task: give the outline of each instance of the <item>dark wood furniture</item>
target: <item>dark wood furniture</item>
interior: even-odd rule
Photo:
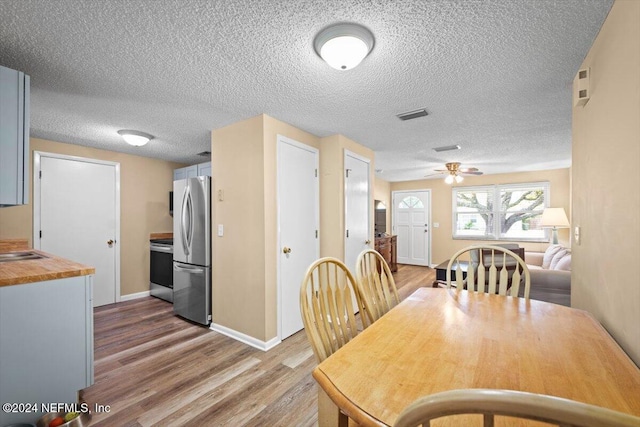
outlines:
[[[436,279],[431,286],[436,287],[440,285],[446,286],[446,271],[448,264],[450,260],[446,260],[440,264],[435,267],[436,273]],[[468,262],[460,261],[460,266],[463,272],[463,279],[466,278],[466,273],[468,266]],[[452,280],[455,280],[456,277],[454,269],[452,272]]]
[[[397,235],[392,236],[376,237],[375,240],[374,249],[381,254],[389,266],[390,270],[393,272],[397,272]]]

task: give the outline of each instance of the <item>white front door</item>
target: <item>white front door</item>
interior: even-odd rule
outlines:
[[[429,254],[430,194],[429,190],[423,191],[401,192],[393,192],[393,230],[397,237],[397,262],[401,264],[407,264],[425,266],[429,265],[430,258]]]
[[[279,135],[278,140],[278,185],[279,267],[278,273],[279,295],[280,339],[284,339],[304,328],[300,310],[300,287],[308,267],[319,258],[319,205],[318,150],[314,148]]]
[[[119,301],[119,281],[116,273],[119,254],[118,248],[119,198],[119,164],[115,163],[36,152],[34,157],[34,247],[43,251],[95,268],[93,299],[94,307]]]
[[[373,208],[373,202],[370,198],[370,187],[369,174],[370,160],[345,150],[345,259],[345,263],[351,272],[355,274],[357,257],[362,251],[371,248],[370,212]]]

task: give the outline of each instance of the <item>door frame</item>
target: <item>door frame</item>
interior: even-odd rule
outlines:
[[[391,192],[391,202],[392,208],[391,212],[392,232],[391,234],[394,235],[396,231],[396,207],[395,198],[397,194],[423,192],[425,192],[427,196],[428,207],[427,212],[428,217],[427,250],[428,255],[426,260],[427,266],[432,266],[432,232],[433,228],[432,223],[432,206],[431,189],[416,189],[414,190],[399,190]]]
[[[364,162],[367,164],[368,187],[367,198],[368,202],[367,215],[367,240],[370,240],[369,247],[373,249],[373,233],[372,222],[373,200],[372,196],[373,178],[371,171],[371,159],[368,158],[346,149],[344,149],[343,164],[343,190],[344,194],[343,199],[344,212],[342,236],[343,238],[343,262],[347,264],[347,239],[346,235],[347,225],[347,219],[349,214],[347,204],[347,182],[346,175],[347,171],[346,164],[346,158],[351,157]]]
[[[277,334],[278,342],[282,342],[282,308],[281,257],[280,252],[282,247],[280,223],[281,213],[280,195],[279,193],[281,174],[280,165],[281,167],[280,158],[281,153],[280,144],[285,143],[304,150],[315,153],[315,167],[318,172],[318,178],[315,182],[315,190],[317,201],[317,210],[315,216],[316,228],[318,231],[318,237],[316,240],[316,253],[318,258],[320,255],[320,207],[319,162],[319,150],[312,146],[305,144],[282,135],[278,134],[276,138],[276,224],[277,230],[276,247],[277,261],[276,265],[277,297]],[[302,281],[302,276],[299,281]]]
[[[115,243],[114,247],[115,251],[114,275],[115,281],[115,302],[121,302],[120,275],[120,191],[120,163],[108,161],[61,154],[38,151],[34,151],[33,156],[33,222],[32,226],[33,238],[33,245],[34,249],[40,249],[41,244],[40,242],[39,233],[41,222],[41,208],[40,204],[41,190],[41,186],[39,177],[41,168],[41,158],[46,157],[58,159],[111,166],[115,167],[115,199],[114,203],[115,215]]]

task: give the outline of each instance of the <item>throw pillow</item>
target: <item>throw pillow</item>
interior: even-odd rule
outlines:
[[[552,259],[550,264],[549,267],[550,270],[554,270],[557,269],[557,265],[560,261],[562,258],[566,256],[568,252],[568,251],[564,248],[560,250],[556,252],[556,253]]]
[[[570,271],[571,271],[571,253],[567,253],[566,255],[561,258],[558,262],[555,267],[555,270]]]
[[[544,253],[542,265],[543,269],[548,269],[550,266],[551,262],[553,258],[559,250],[563,249],[564,248],[560,245],[550,245]]]

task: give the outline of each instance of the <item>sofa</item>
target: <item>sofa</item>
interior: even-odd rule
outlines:
[[[530,270],[531,283],[530,298],[562,305],[567,306],[571,306],[571,250],[561,245],[550,245],[545,252],[525,252],[525,262]]]
[[[566,306],[570,306],[571,292],[571,250],[561,245],[550,245],[545,252],[531,252],[525,251],[516,243],[501,243],[495,245],[512,251],[521,256],[524,260],[530,272],[531,284],[529,298]],[[471,265],[477,268],[479,261],[478,251],[472,251],[470,255]],[[516,264],[515,259],[507,259],[506,266],[512,266]],[[484,265],[489,265],[491,259],[484,259]],[[499,268],[501,264],[499,260],[495,263]],[[520,296],[524,295],[521,287]]]

